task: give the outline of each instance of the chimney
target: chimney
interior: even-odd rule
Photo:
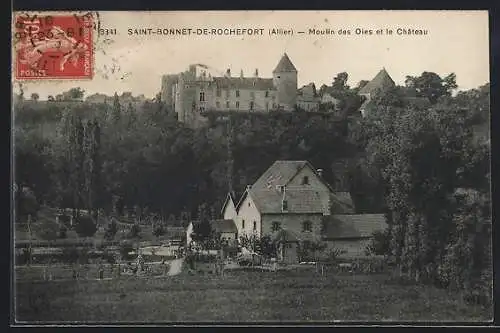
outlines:
[[[284,184],[282,187],[282,194],[283,192],[282,201],[282,210],[283,212],[288,211],[288,203],[286,199],[286,187]]]
[[[254,76],[257,78],[259,74],[258,71],[257,67],[255,70]]]
[[[240,73],[240,78],[243,78],[244,76],[243,70],[241,70]]]
[[[323,169],[317,169],[317,172],[320,177],[324,176],[323,175]]]
[[[231,77],[231,70],[228,68],[226,71],[226,75],[227,77]]]

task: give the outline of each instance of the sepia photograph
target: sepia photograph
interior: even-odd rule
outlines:
[[[490,110],[489,24],[487,11],[21,11],[12,13],[12,233],[13,325],[168,324],[295,324],[488,323],[493,321],[493,281]]]

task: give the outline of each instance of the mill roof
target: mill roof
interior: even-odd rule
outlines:
[[[257,190],[269,188],[274,188],[278,185],[284,185],[288,183],[298,172],[308,164],[308,162],[304,160],[277,160],[262,174],[252,186],[253,189]]]
[[[287,187],[284,194],[275,188],[269,189],[265,189],[255,190],[252,188],[248,190],[248,194],[250,195],[261,214],[291,213],[312,214],[323,214],[328,208],[324,206],[318,191],[296,187]],[[286,199],[287,205],[287,211],[282,211],[282,201]]]
[[[384,89],[395,86],[395,83],[387,72],[384,67],[369,83],[368,83],[358,92],[361,94],[370,93],[377,89]]]
[[[366,238],[371,237],[374,232],[379,231],[384,231],[387,227],[386,220],[384,214],[358,214],[354,215],[350,214],[348,215],[333,215],[324,217],[324,224],[323,237],[328,240],[351,238]]]
[[[284,72],[297,72],[297,70],[286,53],[284,53],[278,64],[274,70],[273,73]]]
[[[217,87],[224,89],[229,89],[256,90],[274,90],[273,78],[244,77],[214,77],[213,79]]]

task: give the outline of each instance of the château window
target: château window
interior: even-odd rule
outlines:
[[[266,111],[270,110],[269,109],[269,104],[270,103],[266,102]]]
[[[205,93],[204,92],[200,92],[200,100],[201,102],[205,101]]]
[[[287,211],[288,209],[288,204],[287,200],[283,200],[282,203],[282,209],[283,211]]]
[[[240,97],[240,91],[238,90],[236,90],[236,97]]]
[[[250,110],[253,110],[254,108],[254,103],[252,100],[249,104]]]
[[[238,109],[240,105],[239,101],[236,101],[236,108]]]
[[[312,230],[312,223],[310,221],[306,221],[304,222],[303,223],[303,232],[311,232]]]
[[[228,108],[229,110],[230,106],[230,102],[228,101],[226,101],[226,108]]]
[[[269,97],[269,91],[267,91],[266,90],[265,95],[266,98]]]
[[[245,229],[245,220],[242,220],[242,229]]]
[[[221,90],[218,86],[216,89],[216,95],[217,97],[221,97]]]
[[[257,230],[257,222],[255,221],[253,221],[253,230]]]
[[[278,222],[274,221],[276,222],[272,222],[272,226],[271,228],[273,232],[275,232],[281,229],[281,224],[282,223]]]
[[[230,89],[226,90],[226,98],[229,98],[230,96],[230,90],[228,90]]]
[[[255,98],[255,93],[256,92],[252,91],[250,92],[250,96],[252,99]]]
[[[309,180],[308,176],[304,176],[302,180],[302,185],[307,185],[309,184]]]
[[[220,102],[218,101],[216,101],[216,108],[220,108]]]

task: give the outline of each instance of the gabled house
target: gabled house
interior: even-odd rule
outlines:
[[[323,178],[321,170],[316,170],[308,161],[285,161],[281,160],[274,163],[261,175],[253,185],[249,186],[236,204],[232,197],[228,195],[222,210],[222,214],[225,219],[233,219],[236,225],[238,237],[242,235],[270,236],[277,240],[285,232],[294,235],[282,242],[284,249],[281,253],[286,257],[285,251],[288,247],[290,253],[296,253],[296,245],[302,241],[321,241],[321,234],[323,217],[333,214],[354,214],[354,209],[349,193],[337,194]]]

